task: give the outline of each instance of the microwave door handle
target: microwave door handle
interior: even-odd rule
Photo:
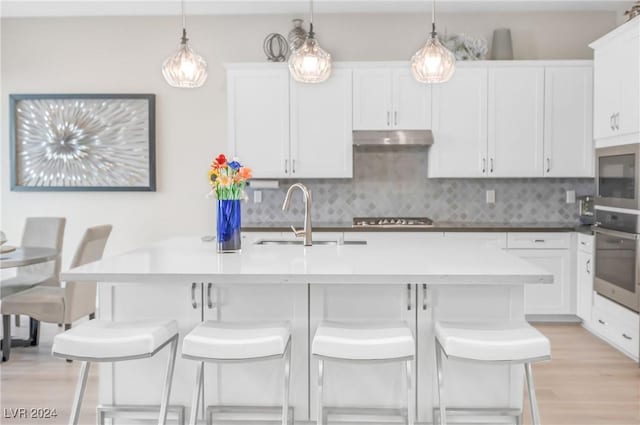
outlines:
[[[632,240],[639,240],[638,234],[633,233],[629,233],[613,230],[608,229],[604,229],[600,227],[593,226],[592,228],[595,233],[599,233],[605,235],[623,239]]]

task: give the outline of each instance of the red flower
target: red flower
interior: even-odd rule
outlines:
[[[227,160],[224,154],[220,154],[215,160],[215,161],[219,166],[223,166],[226,164]]]

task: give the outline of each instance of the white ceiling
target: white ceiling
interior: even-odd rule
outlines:
[[[154,16],[179,14],[181,0],[67,0],[0,0],[0,17],[69,16]],[[602,0],[495,0],[491,1],[477,0],[438,0],[437,6],[440,11],[453,12],[537,11],[577,10],[619,11],[629,7],[634,1]],[[305,13],[308,8],[308,0],[186,0],[186,10],[189,15],[273,14],[282,14]],[[403,13],[430,10],[430,1],[426,0],[315,0],[316,11],[320,13]]]

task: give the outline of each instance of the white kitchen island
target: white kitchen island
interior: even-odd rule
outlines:
[[[415,374],[418,422],[430,422],[435,398],[434,325],[435,320],[492,320],[524,318],[523,285],[552,283],[552,274],[509,253],[484,244],[431,238],[428,233],[407,235],[392,239],[361,233],[350,238],[367,240],[367,245],[317,245],[310,247],[291,245],[257,245],[256,240],[279,239],[275,234],[244,234],[242,253],[217,255],[215,242],[203,242],[198,238],[178,238],[165,241],[64,272],[62,278],[67,281],[99,281],[99,318],[117,321],[172,318],[178,320],[181,338],[202,320],[235,321],[290,320],[293,328],[291,402],[294,407],[296,423],[315,419],[315,364],[309,349],[316,328],[321,320],[373,321],[403,320],[410,324],[417,341],[417,365],[413,369]],[[325,374],[325,398],[327,406],[354,407],[402,407],[404,403],[404,372],[400,364],[369,365],[328,363]],[[455,363],[449,369],[445,361],[448,405],[454,407],[521,407],[523,394],[522,366],[486,365]],[[251,364],[206,365],[205,394],[206,404],[280,405],[281,396],[281,370],[276,363],[266,362]],[[161,353],[151,359],[100,365],[100,402],[106,404],[158,404],[162,373],[167,354]],[[192,388],[195,382],[195,362],[177,359],[171,404],[189,407]],[[324,234],[315,239],[332,239],[332,235]]]

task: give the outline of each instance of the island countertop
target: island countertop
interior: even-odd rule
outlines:
[[[215,242],[203,242],[198,237],[166,240],[63,272],[61,276],[64,281],[86,281],[136,283],[210,282],[217,284],[400,284],[414,283],[446,285],[454,284],[536,284],[553,282],[552,274],[512,254],[493,247],[456,240],[428,240],[391,245],[375,243],[364,245],[318,245],[307,247],[296,245],[257,245],[250,241],[243,241],[242,251],[238,253],[217,254]]]

